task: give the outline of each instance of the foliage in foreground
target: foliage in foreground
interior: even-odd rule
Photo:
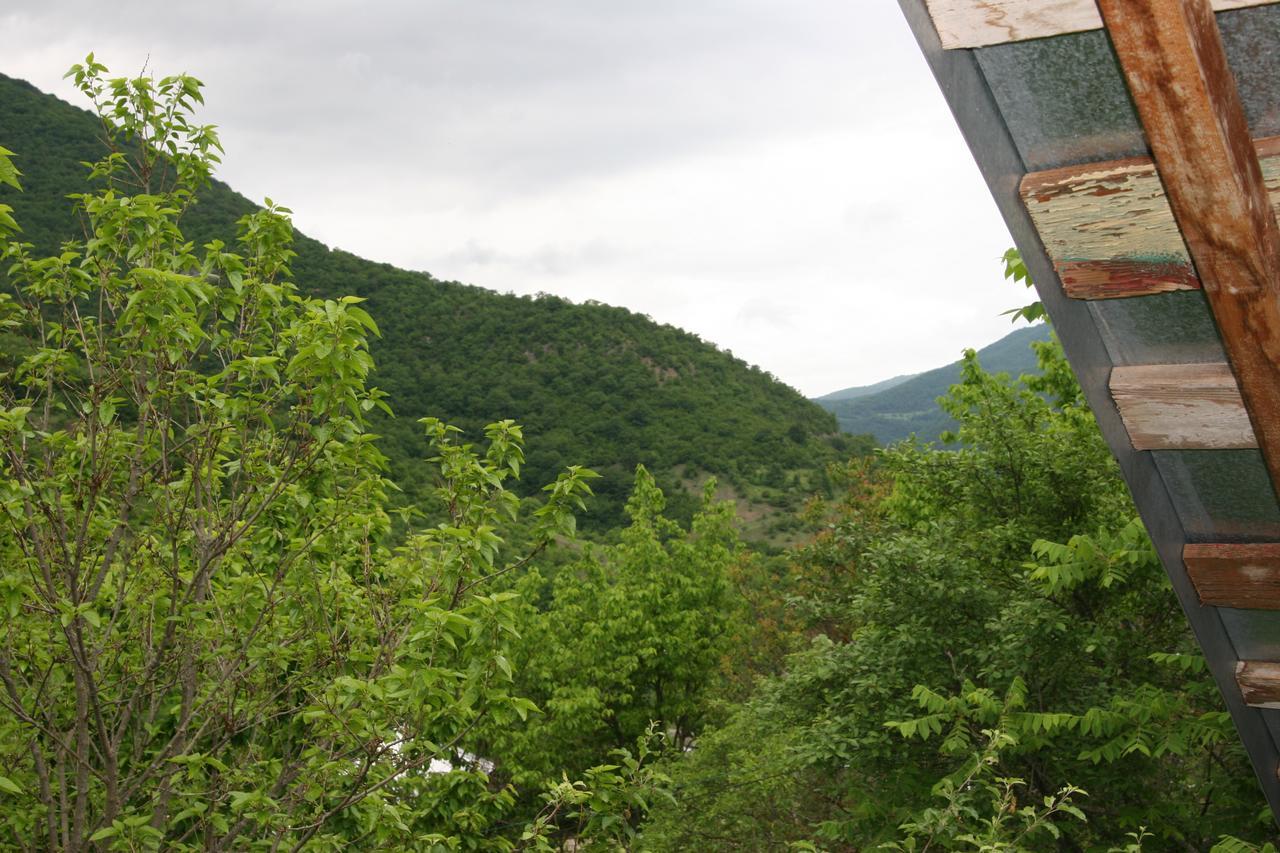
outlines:
[[[484,751],[498,760],[500,772],[527,789],[537,779],[580,773],[611,750],[627,747],[656,725],[674,750],[686,750],[704,726],[708,696],[714,693],[731,617],[727,571],[740,552],[731,503],[714,501],[714,483],[710,484],[688,531],[664,515],[664,497],[650,474],[640,467],[627,508],[631,521],[613,546],[590,546],[579,558],[560,567],[551,578],[532,571],[518,583],[523,603],[520,640],[516,642],[516,682],[522,693],[535,701],[542,712],[517,730],[491,729]]]
[[[240,220],[235,251],[215,239],[196,250],[178,226],[220,150],[213,130],[187,120],[201,89],[192,77],[108,81],[92,58],[71,73],[102,114],[113,148],[90,168],[99,189],[74,197],[88,236],[45,258],[15,239],[3,243],[12,290],[0,296],[0,321],[20,352],[4,363],[0,397],[0,605],[7,616],[0,637],[0,793],[7,818],[0,827],[0,846],[22,849],[317,849],[478,844],[512,798],[470,767],[458,747],[481,721],[507,725],[527,716],[533,705],[515,694],[505,653],[514,629],[513,594],[492,594],[485,582],[513,560],[499,533],[520,505],[506,486],[523,462],[521,431],[508,421],[488,426],[484,448],[461,443],[454,428],[426,419],[444,518],[388,550],[387,482],[366,421],[383,396],[367,384],[374,321],[351,298],[323,300],[301,297],[289,279],[291,229],[283,209],[272,205]],[[531,523],[534,549],[567,531],[587,489],[584,471],[571,469],[550,485]],[[17,187],[19,175],[2,152],[0,179]],[[0,208],[0,237],[17,231],[7,208]]]
[[[644,837],[655,849],[752,849],[793,844],[834,850],[891,849],[1208,849],[1225,833],[1260,844],[1273,832],[1246,758],[1152,549],[1059,348],[1040,345],[1043,376],[1016,383],[983,372],[970,353],[962,381],[941,403],[961,425],[948,451],[901,444],[881,454],[878,468],[855,468],[849,496],[811,547],[797,555],[796,569],[809,589],[796,603],[813,631],[809,647],[789,657],[784,674],[761,681],[752,696],[684,760],[670,765],[677,801],[658,810]]]

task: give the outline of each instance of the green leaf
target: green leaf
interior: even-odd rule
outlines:
[[[10,159],[16,155],[11,151],[0,145],[0,183],[8,185],[20,191],[22,188],[18,178],[21,173],[14,166]]]

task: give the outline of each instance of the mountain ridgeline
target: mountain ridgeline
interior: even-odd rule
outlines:
[[[595,303],[576,304],[554,296],[517,297],[372,262],[295,233],[293,273],[302,291],[320,296],[358,295],[381,328],[381,338],[373,342],[377,385],[387,391],[395,416],[378,424],[393,476],[411,497],[426,493],[426,449],[417,418],[437,416],[478,436],[483,424],[508,417],[524,425],[528,451],[523,482],[531,493],[569,464],[583,464],[602,473],[586,523],[597,530],[618,525],[635,464],[646,464],[674,494],[673,510],[696,502],[687,494],[707,474],[716,474],[740,496],[782,507],[821,480],[825,463],[859,443],[839,434],[834,417],[767,373],[686,332],[621,308]],[[44,253],[83,233],[66,195],[83,187],[85,163],[102,157],[103,126],[95,117],[23,82],[0,74],[0,145],[16,152],[25,192],[0,191],[0,199],[12,206],[26,238]],[[190,240],[233,239],[236,220],[256,205],[216,180],[182,221]]]
[[[914,435],[922,442],[937,441],[942,432],[956,429],[956,422],[937,405],[936,400],[961,380],[960,361],[913,376],[900,376],[874,385],[844,389],[815,399],[816,403],[834,414],[843,433],[872,434],[878,443],[887,445]],[[1019,329],[977,352],[981,365],[991,373],[1007,373],[1012,376],[1038,372],[1036,354],[1031,348],[1032,342],[1049,340],[1049,326],[1038,325]]]

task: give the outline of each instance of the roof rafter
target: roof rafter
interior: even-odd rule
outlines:
[[[1280,483],[1280,234],[1240,99],[1209,0],[1097,0],[1135,104],[1172,212],[1205,292],[1273,484]]]

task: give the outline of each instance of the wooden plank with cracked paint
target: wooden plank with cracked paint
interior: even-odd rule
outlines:
[[[1280,610],[1280,543],[1191,543],[1183,547],[1183,561],[1201,604],[1242,609],[1269,610]]]
[[[1235,377],[1226,363],[1122,366],[1113,368],[1110,379],[1110,392],[1135,450],[1203,449],[1237,449],[1258,447]]]
[[[1199,289],[1200,283],[1154,165],[1148,157],[1066,167],[1025,175],[1019,192],[1069,297],[1097,299],[1137,296],[1176,290]],[[1280,136],[1254,141],[1273,212],[1280,217]]]
[[[1252,707],[1274,709],[1280,709],[1280,663],[1268,661],[1258,661],[1238,661],[1236,671],[1236,679],[1245,703]]]
[[[1103,25],[1094,0],[925,0],[943,47],[947,49],[972,48],[1098,29]],[[1215,12],[1273,3],[1279,0],[1212,0]]]

